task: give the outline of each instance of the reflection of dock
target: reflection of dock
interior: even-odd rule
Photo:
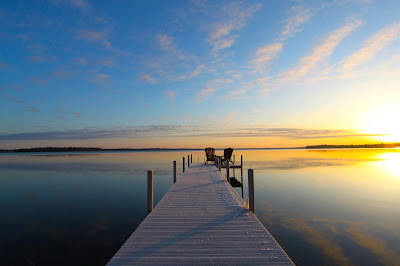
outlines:
[[[225,179],[214,165],[194,164],[185,171],[171,188],[110,261],[108,265],[133,264],[206,264],[293,265],[290,259],[252,212],[244,207],[244,203],[242,199]]]

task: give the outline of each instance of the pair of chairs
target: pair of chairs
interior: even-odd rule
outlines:
[[[208,148],[205,148],[206,158],[206,163],[208,163],[210,161],[215,162],[215,149],[210,147],[206,147]],[[224,154],[222,158],[222,164],[225,164],[227,159],[228,160],[233,164],[235,163],[232,160],[233,149],[231,148],[226,148],[228,149],[224,149]]]

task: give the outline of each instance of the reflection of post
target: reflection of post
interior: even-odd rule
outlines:
[[[254,187],[254,176],[253,169],[248,169],[248,182],[249,200],[249,208],[254,214],[255,212],[255,201],[254,192],[255,194]]]
[[[241,155],[241,176],[243,176],[243,155]]]
[[[226,169],[227,181],[230,182],[229,171],[229,159],[227,159],[226,162]]]
[[[147,175],[147,210],[149,214],[153,209],[153,170],[148,170]]]
[[[185,172],[185,157],[183,157],[183,172]]]
[[[176,161],[173,161],[173,178],[174,176],[173,182],[176,183]]]

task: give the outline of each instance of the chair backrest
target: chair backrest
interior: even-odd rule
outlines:
[[[214,159],[215,153],[215,149],[211,147],[207,147],[206,149],[205,147],[205,151],[207,159]]]
[[[231,160],[232,155],[233,151],[233,149],[231,148],[226,148],[228,149],[224,149],[224,157],[225,161],[227,159]]]

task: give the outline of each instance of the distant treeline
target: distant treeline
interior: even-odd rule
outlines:
[[[391,148],[400,147],[400,143],[390,143],[386,144],[383,143],[379,144],[371,144],[351,145],[319,145],[307,146],[304,148],[309,149],[335,149],[340,148],[338,149],[345,148],[351,149],[356,148]]]
[[[72,152],[91,151],[102,151],[103,149],[96,147],[40,147],[36,148],[26,148],[7,150],[0,150],[0,152]]]
[[[110,149],[104,149],[97,147],[39,147],[37,148],[30,148],[12,149],[8,150],[0,149],[0,152],[4,153],[11,152],[75,152],[96,151],[159,151],[180,150],[198,150],[196,149],[175,149],[155,148],[133,149],[126,148]]]

